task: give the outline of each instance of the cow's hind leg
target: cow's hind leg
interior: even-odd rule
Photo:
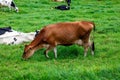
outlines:
[[[90,44],[86,43],[83,45],[84,49],[84,57],[88,56],[87,55],[88,49],[89,49],[89,45]]]
[[[87,42],[88,43],[83,42],[80,38],[80,40],[78,40],[74,43],[80,46],[82,45],[84,48],[84,57],[88,56],[87,55],[88,49],[90,44]]]

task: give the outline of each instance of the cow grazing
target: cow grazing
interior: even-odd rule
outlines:
[[[45,27],[41,30],[35,38],[30,44],[25,46],[23,55],[21,56],[25,59],[26,59],[33,55],[36,50],[43,48],[48,48],[45,51],[45,55],[48,59],[49,58],[48,54],[49,50],[53,49],[54,50],[55,58],[57,58],[57,51],[56,46],[59,45],[68,45],[66,46],[74,44],[80,45],[84,47],[84,56],[88,55],[87,54],[88,48],[92,49],[91,50],[92,55],[94,55],[94,42],[91,42],[90,39],[90,34],[93,28],[94,30],[95,26],[93,22],[83,21],[80,22],[67,22],[52,24]]]
[[[8,6],[11,11],[11,8],[14,8],[16,12],[19,12],[18,7],[16,7],[15,2],[14,4],[13,0],[0,0],[0,6]]]

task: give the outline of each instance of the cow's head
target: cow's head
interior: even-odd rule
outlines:
[[[22,58],[27,59],[33,55],[34,51],[34,49],[29,45],[25,45],[24,51],[22,57]]]

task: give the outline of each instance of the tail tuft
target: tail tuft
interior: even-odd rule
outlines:
[[[93,41],[92,46],[92,50],[94,51],[95,50],[95,46]]]

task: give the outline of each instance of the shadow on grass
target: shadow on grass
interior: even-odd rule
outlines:
[[[42,49],[37,51],[33,54],[34,55],[30,57],[27,61],[30,61],[28,60],[33,61],[41,61],[39,62],[44,61],[50,61],[56,59],[54,60],[62,60],[75,59],[77,58],[82,59],[84,58],[84,54],[82,53],[84,53],[83,48],[75,45],[71,46],[66,46],[68,47],[64,46],[58,46],[57,49],[57,59],[54,57],[54,53],[52,49],[48,54],[50,58],[46,58],[44,54],[45,49]],[[91,56],[91,54],[89,50],[88,53],[87,57]]]

